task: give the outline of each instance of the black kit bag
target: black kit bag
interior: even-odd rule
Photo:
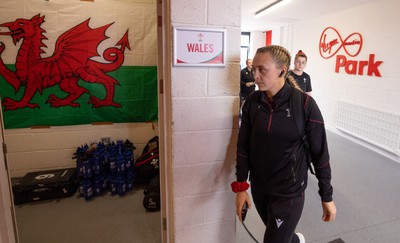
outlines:
[[[135,183],[144,184],[149,183],[151,179],[159,174],[159,140],[158,135],[150,139],[144,148],[141,156],[137,158],[134,164],[135,178]]]
[[[72,196],[76,192],[78,185],[76,174],[76,168],[68,168],[66,169],[61,169],[44,171],[27,173],[24,177],[15,184],[12,188],[14,199],[14,203],[16,205],[28,202],[44,200]]]
[[[158,174],[157,176],[153,177],[147,187],[144,191],[144,194],[143,205],[147,211],[152,212],[161,210],[160,209],[160,178]]]

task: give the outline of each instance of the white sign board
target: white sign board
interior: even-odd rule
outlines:
[[[174,30],[174,66],[225,66],[225,53],[226,31],[225,29],[202,29],[192,28],[176,27]]]

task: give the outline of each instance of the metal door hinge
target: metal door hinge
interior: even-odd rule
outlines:
[[[6,157],[7,151],[7,147],[5,143],[3,141],[2,145],[3,149],[3,154],[5,166],[5,169],[8,170],[7,155]]]
[[[163,79],[159,79],[159,93],[162,94],[164,93],[164,88],[163,86],[164,84],[163,85],[164,81]]]
[[[167,230],[167,223],[166,218],[163,218],[163,230]]]
[[[157,16],[157,23],[158,27],[162,27],[162,16]]]

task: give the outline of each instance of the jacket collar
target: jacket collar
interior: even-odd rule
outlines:
[[[279,105],[283,103],[288,101],[290,98],[290,96],[292,88],[290,84],[286,81],[284,85],[273,97],[273,103],[278,106]],[[266,92],[262,92],[261,97],[261,101],[264,103],[268,103]]]

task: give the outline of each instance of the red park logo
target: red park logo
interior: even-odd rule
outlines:
[[[328,27],[324,29],[321,35],[319,43],[319,51],[322,58],[328,59],[336,55],[335,73],[339,73],[342,69],[348,74],[358,75],[362,75],[366,72],[367,75],[381,77],[379,66],[383,61],[375,61],[375,54],[369,54],[369,60],[353,60],[347,59],[346,55],[337,54],[341,51],[344,52],[350,57],[356,57],[361,51],[363,44],[363,38],[360,33],[356,32],[349,34],[346,38],[342,38],[340,34],[334,27]]]

